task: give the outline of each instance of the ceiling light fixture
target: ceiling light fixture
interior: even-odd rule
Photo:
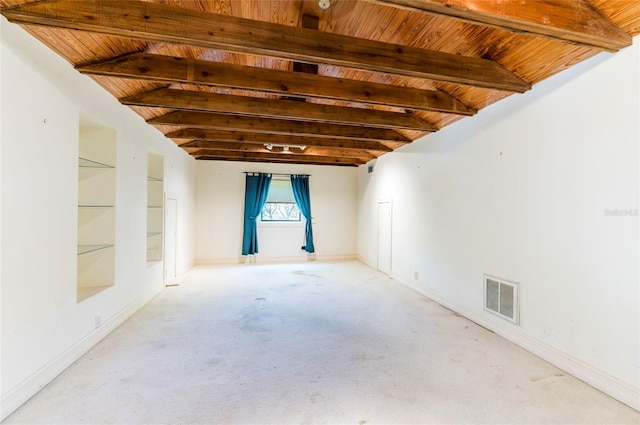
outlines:
[[[307,147],[304,145],[298,145],[276,144],[271,144],[264,143],[264,147],[270,151],[274,151],[274,148],[280,148],[282,153],[283,152],[289,152],[293,149],[299,149],[302,153]]]
[[[319,0],[318,3],[318,4],[320,8],[325,10],[329,8],[331,4],[330,0]]]

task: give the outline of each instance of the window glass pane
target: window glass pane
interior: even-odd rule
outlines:
[[[261,213],[261,221],[294,221],[298,222],[301,221],[301,214],[296,204],[295,203],[275,202],[267,202],[264,207]]]

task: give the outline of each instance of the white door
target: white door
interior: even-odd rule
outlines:
[[[164,282],[166,283],[174,281],[176,277],[176,253],[177,231],[177,199],[167,197],[165,205],[165,247],[164,270]]]
[[[378,270],[388,275],[391,275],[391,262],[392,242],[391,235],[392,225],[391,202],[380,202],[378,205],[378,242],[377,265]]]

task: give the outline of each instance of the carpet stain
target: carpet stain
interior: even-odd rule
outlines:
[[[364,425],[368,422],[365,420],[360,420],[359,423],[359,425]]]
[[[266,298],[262,297],[258,298],[255,298],[255,301],[266,301]]]
[[[323,399],[325,399],[324,398],[321,393],[317,392],[314,392],[310,397],[310,402],[314,404]]]
[[[541,376],[534,376],[529,378],[530,381],[532,382],[536,382],[544,380],[551,379],[555,377],[563,377],[566,375],[564,374],[565,373],[559,372],[553,375]]]
[[[315,274],[311,273],[300,270],[296,270],[292,272],[292,274],[302,276],[306,276],[319,278],[322,276]]]
[[[357,355],[350,357],[350,360],[353,361],[365,362],[372,361],[376,361],[385,359],[385,357],[383,356],[377,356],[373,357],[366,354],[361,354],[363,355]]]

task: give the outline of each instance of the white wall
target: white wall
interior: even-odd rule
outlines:
[[[314,242],[317,259],[331,259],[354,258],[356,251],[357,169],[349,167],[289,165],[210,161],[197,161],[196,216],[196,261],[202,263],[236,263],[241,259],[244,201],[245,171],[294,174],[310,174],[310,192],[313,221]],[[304,243],[304,224],[258,224],[258,261],[306,260],[307,254],[299,249]]]
[[[393,200],[392,273],[396,278],[555,363],[637,409],[639,380],[639,226],[638,222],[640,119],[640,39],[636,37],[634,45],[614,55],[603,54],[535,86],[531,92],[513,97],[397,151],[379,158],[374,173],[368,176],[366,167],[359,167],[358,256],[375,267],[376,255],[377,201]],[[521,283],[521,325],[517,328],[483,311],[483,272]],[[609,216],[608,211],[617,209],[633,215]]]
[[[179,225],[178,270],[184,271],[193,263],[194,251],[193,215],[194,211],[195,166],[192,159],[127,108],[122,106],[89,78],[74,71],[72,67],[19,28],[1,18],[1,62],[0,75],[2,122],[0,133],[1,150],[1,263],[1,370],[2,418],[8,414],[162,289],[162,266],[146,264],[146,171],[147,151],[151,148],[165,156],[165,189],[179,198]],[[114,286],[80,303],[76,303],[76,290],[78,175],[78,138],[80,118],[117,130],[116,195],[116,269]]]

